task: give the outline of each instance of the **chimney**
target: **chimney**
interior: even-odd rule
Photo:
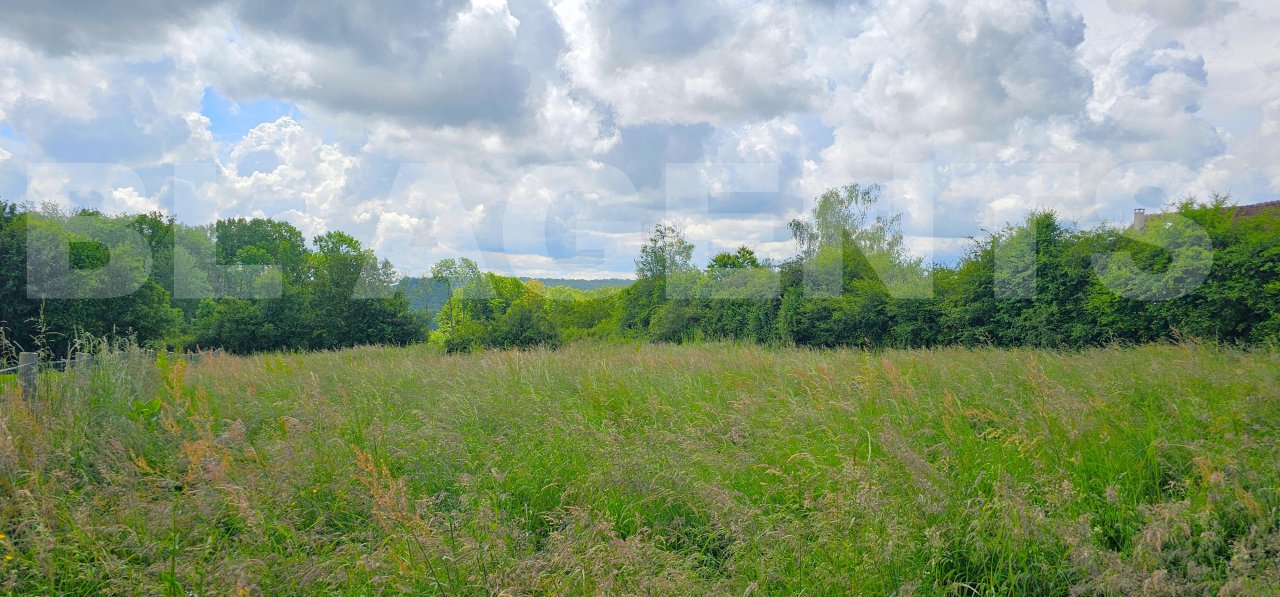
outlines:
[[[1133,221],[1132,227],[1139,232],[1144,229],[1146,221],[1146,214],[1144,208],[1134,208]]]

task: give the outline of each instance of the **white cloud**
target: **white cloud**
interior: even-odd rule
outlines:
[[[1257,163],[1261,164],[1261,168],[1269,182],[1268,190],[1272,193],[1280,194],[1280,99],[1274,99],[1264,106],[1262,121],[1256,134],[1246,139],[1242,146],[1241,153],[1254,156]]]
[[[1237,7],[1236,3],[1228,0],[1108,0],[1111,6],[1117,10],[1138,13],[1152,18],[1165,24],[1179,26],[1193,26],[1217,19],[1229,13]]]
[[[309,237],[332,229],[329,224],[348,220],[353,211],[345,189],[348,172],[359,165],[359,158],[348,154],[335,145],[325,143],[319,136],[287,116],[273,122],[261,124],[253,129],[231,149],[229,162],[224,163],[212,194],[222,216],[247,213],[283,219],[296,225]],[[260,168],[265,158],[270,167]],[[245,162],[251,163],[252,167],[244,168]]]
[[[733,7],[667,2],[634,2],[618,4],[585,0],[565,0],[552,3],[567,38],[567,48],[560,62],[574,83],[614,107],[620,124],[709,122],[722,125],[742,118],[771,117],[810,106],[821,88],[805,71],[805,25],[801,15],[785,5],[769,3]],[[684,12],[696,13],[690,20]]]
[[[164,210],[154,198],[143,196],[133,187],[113,188],[110,193],[110,201],[102,203],[102,210],[107,213],[149,213],[155,211],[161,212]]]
[[[1007,136],[1018,124],[1078,115],[1092,87],[1088,72],[1076,60],[1075,49],[1083,39],[1083,23],[1077,14],[1050,10],[1042,4],[1028,0],[987,6],[961,3],[913,2],[896,11],[885,11],[874,19],[873,28],[852,41],[850,56],[868,74],[862,79],[851,78],[836,87],[824,111],[824,118],[836,126],[836,142],[823,154],[828,160],[845,165],[853,176],[885,177],[894,163],[936,159],[943,150],[955,148],[964,153],[963,159],[995,159],[993,143]]]
[[[571,192],[597,193],[596,204],[625,200],[628,226],[665,218],[683,224],[707,252],[745,242],[779,258],[791,250],[784,224],[825,188],[851,182],[884,183],[893,207],[906,209],[913,248],[927,254],[925,238],[937,234],[940,257],[956,254],[958,238],[1019,218],[1032,208],[1053,207],[1084,223],[1126,217],[1138,193],[1231,191],[1241,203],[1275,198],[1280,187],[1280,4],[1260,1],[1148,0],[919,0],[840,3],[725,0],[709,2],[560,0],[257,2],[226,0],[162,6],[142,2],[123,20],[95,9],[69,10],[59,5],[7,6],[0,28],[0,194],[10,198],[57,198],[66,188],[27,177],[28,164],[103,161],[138,169],[142,182],[118,185],[96,201],[114,210],[165,208],[172,189],[162,182],[164,169],[187,161],[215,164],[206,215],[261,215],[289,219],[309,236],[332,228],[350,231],[408,271],[422,271],[431,260],[459,253],[539,274],[615,274],[628,271],[642,233],[600,220],[590,207],[568,214]],[[664,172],[667,161],[694,164],[711,173],[724,164],[765,164],[778,172],[777,193],[725,193],[717,186],[706,201],[665,204]],[[239,139],[213,133],[219,117],[200,113],[207,87],[240,104],[272,99],[298,106],[296,115],[258,124]],[[573,219],[579,246],[601,248],[602,259],[572,258],[547,244],[540,220],[502,225],[503,215],[522,209]],[[921,163],[935,167],[937,205],[927,205],[920,179],[896,186],[895,173],[921,173]],[[398,191],[391,183],[400,161],[440,166]],[[591,168],[631,178],[632,191],[603,184]]]
[[[409,122],[456,126],[469,123],[508,124],[522,118],[531,78],[530,69],[516,52],[520,23],[501,2],[423,4],[418,2],[378,3],[267,3],[252,2],[223,13],[225,20],[211,22],[193,32],[183,44],[208,80],[236,95],[265,94],[325,110],[347,112],[365,117],[389,117]]]
[[[545,100],[538,114],[539,137],[557,142],[571,155],[597,155],[605,153],[621,140],[616,128],[603,126],[602,119],[599,108],[591,102],[574,98],[570,92],[562,86],[554,85],[547,87]]]

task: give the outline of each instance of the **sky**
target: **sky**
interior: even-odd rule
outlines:
[[[697,247],[696,260],[745,244],[779,261],[795,254],[786,223],[804,214],[825,189],[852,183],[880,186],[879,214],[901,213],[910,250],[931,262],[952,263],[973,238],[1018,221],[1032,210],[1051,209],[1081,226],[1128,223],[1135,208],[1157,211],[1185,195],[1229,194],[1240,205],[1280,197],[1280,3],[1269,0],[1026,0],[778,1],[403,0],[23,2],[0,2],[0,199],[122,212],[160,210],[192,225],[226,217],[270,217],[291,222],[308,237],[338,229],[352,234],[407,275],[424,275],[442,257],[471,256],[485,269],[510,275],[590,278],[630,276],[646,230],[660,222],[676,224]]]

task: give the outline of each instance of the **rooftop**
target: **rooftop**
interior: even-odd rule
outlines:
[[[1233,219],[1255,216],[1269,210],[1280,209],[1280,200],[1245,205],[1235,206],[1224,206],[1223,211],[1233,211]],[[1138,230],[1144,228],[1147,222],[1154,218],[1159,218],[1165,214],[1159,213],[1154,213],[1148,214],[1144,208],[1136,208],[1134,211],[1134,217],[1132,227]]]

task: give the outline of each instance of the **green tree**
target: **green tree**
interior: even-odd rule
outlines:
[[[713,271],[758,268],[762,265],[753,250],[745,246],[740,246],[735,252],[722,252],[714,256],[708,264],[707,268],[709,272]]]
[[[693,270],[692,257],[694,246],[686,240],[677,228],[668,224],[657,224],[654,228],[648,240],[641,248],[639,258],[635,261],[637,277],[643,279],[666,281],[676,274]]]

